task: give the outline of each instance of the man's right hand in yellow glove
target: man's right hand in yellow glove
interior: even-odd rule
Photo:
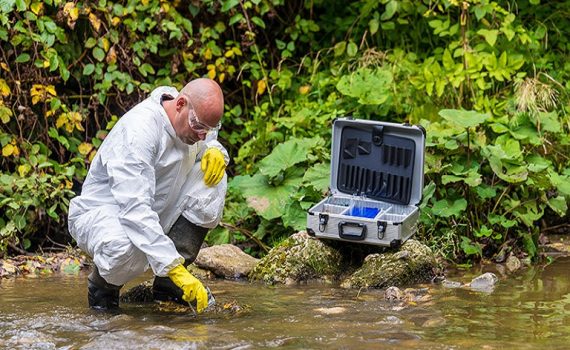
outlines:
[[[169,277],[173,282],[177,286],[182,289],[183,293],[182,299],[187,302],[190,303],[196,300],[196,304],[197,312],[200,313],[208,306],[208,297],[207,292],[202,283],[191,274],[188,271],[183,265],[178,265],[171,270],[168,274]]]

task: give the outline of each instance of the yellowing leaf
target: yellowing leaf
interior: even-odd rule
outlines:
[[[101,38],[101,41],[102,47],[106,53],[109,50],[110,44],[109,40],[105,37]]]
[[[206,60],[210,60],[212,57],[212,53],[210,49],[211,48],[207,48],[204,52],[203,55]]]
[[[4,79],[0,79],[0,94],[5,97],[9,96],[11,92],[10,88]]]
[[[70,28],[73,29],[78,18],[79,12],[79,10],[76,6],[74,2],[69,2],[64,5],[63,13],[67,18],[67,23]]]
[[[59,116],[56,121],[56,126],[57,128],[61,128],[63,125],[67,124],[67,117],[65,113]]]
[[[230,58],[234,56],[234,52],[233,50],[229,50],[225,52],[224,56],[228,58]]]
[[[259,80],[257,83],[257,92],[260,96],[261,95],[265,92],[267,85],[265,81],[266,80]]]
[[[43,63],[43,68],[48,68],[50,66],[50,62],[48,60],[44,60]]]
[[[0,67],[4,70],[8,72],[10,72],[9,66],[4,62],[0,62]]]
[[[310,86],[308,85],[302,85],[304,86],[299,87],[299,92],[302,96],[303,95],[307,94],[310,90]]]
[[[223,83],[223,82],[225,79],[225,73],[221,73],[218,77],[219,82],[222,83]]]
[[[45,91],[53,96],[57,96],[57,94],[54,86],[53,85],[49,85],[45,87]]]
[[[116,26],[121,23],[121,19],[118,17],[116,16],[112,18],[111,22],[112,26]]]
[[[2,155],[5,157],[7,157],[13,154],[14,153],[14,149],[15,147],[11,144],[7,144],[3,147],[2,151]]]
[[[92,150],[93,146],[91,143],[82,142],[78,147],[78,150],[80,154],[85,156],[86,155]]]
[[[216,76],[216,70],[214,69],[210,69],[207,74],[209,78],[213,80]]]
[[[242,56],[242,53],[240,48],[238,47],[233,47],[232,50],[235,54],[235,55],[240,56]]]
[[[111,48],[108,52],[106,56],[106,62],[109,64],[113,64],[115,63],[117,58],[116,51],[114,47],[111,47]]]
[[[90,151],[92,152],[90,153],[88,158],[89,162],[92,162],[96,154],[96,150],[92,150],[94,151]]]
[[[95,31],[99,31],[101,25],[101,21],[94,13],[90,13],[89,16],[89,20],[92,26],[95,30]]]
[[[149,4],[149,0],[141,0],[142,5],[146,6],[147,5]]]
[[[3,103],[0,103],[0,120],[3,122],[1,123],[7,124],[10,120],[11,115],[12,117],[12,112],[10,108],[4,106]]]
[[[24,177],[31,169],[31,166],[28,164],[23,164],[18,166],[18,172],[20,176],[20,177]]]
[[[43,2],[35,2],[31,4],[30,8],[31,10],[35,15],[39,15],[43,10]]]

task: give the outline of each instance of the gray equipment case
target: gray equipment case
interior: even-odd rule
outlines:
[[[339,118],[333,122],[330,195],[309,209],[307,217],[307,232],[311,235],[322,238],[384,246],[398,247],[417,231],[417,222],[419,218],[419,204],[422,198],[425,139],[425,129],[419,126],[346,118]]]

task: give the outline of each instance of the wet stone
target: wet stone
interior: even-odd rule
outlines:
[[[475,278],[469,283],[469,288],[480,291],[492,291],[498,281],[498,277],[493,273],[487,272]]]
[[[235,279],[247,277],[247,276],[258,262],[259,259],[257,259],[243,252],[239,247],[229,244],[224,244],[201,249],[194,263],[197,266],[203,269],[211,271],[216,275],[228,279]]]
[[[513,272],[521,268],[522,265],[521,262],[516,256],[512,255],[508,257],[506,262],[506,266],[509,272]]]
[[[274,283],[289,284],[315,279],[330,279],[330,276],[337,276],[341,271],[341,255],[338,251],[319,240],[310,236],[305,232],[299,232],[291,236],[279,245],[271,250],[254,268],[249,275],[249,278],[254,281],[261,281],[272,284]]]
[[[399,251],[380,254],[372,254],[367,257],[361,267],[341,283],[341,287],[348,288],[384,288],[388,286],[402,286],[420,283],[429,282],[436,276],[437,263],[434,255],[430,248],[423,244],[415,240],[409,240],[402,245]]]

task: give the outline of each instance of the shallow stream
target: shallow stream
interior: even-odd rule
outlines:
[[[156,304],[122,304],[121,313],[113,315],[90,311],[86,306],[86,273],[33,278],[25,277],[0,280],[0,349],[253,349],[266,348],[301,349],[568,349],[570,342],[570,258],[562,257],[548,265],[527,268],[507,277],[491,266],[465,271],[449,272],[448,280],[466,283],[483,272],[494,271],[501,279],[493,292],[478,292],[463,288],[450,288],[439,285],[415,286],[428,289],[429,299],[419,302],[390,302],[385,300],[383,291],[344,290],[325,285],[273,286],[227,281],[211,281],[207,283],[220,303],[234,302],[251,308],[241,313],[204,314],[195,319],[192,315],[161,311]]]

